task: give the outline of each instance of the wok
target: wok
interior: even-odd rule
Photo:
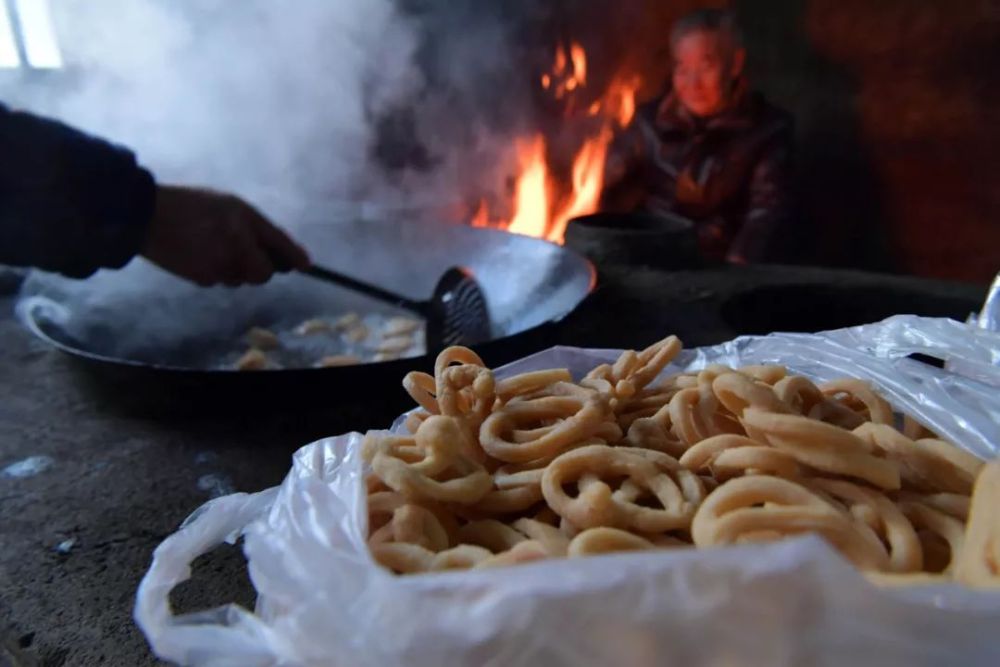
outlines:
[[[310,318],[349,311],[393,314],[391,308],[357,294],[298,274],[278,275],[263,287],[199,288],[167,274],[139,258],[120,271],[102,271],[83,282],[36,272],[24,282],[18,304],[19,317],[35,335],[81,362],[89,379],[129,400],[192,407],[202,404],[209,408],[299,404],[319,401],[328,405],[377,392],[380,397],[397,392],[402,376],[411,369],[431,369],[434,360],[429,356],[335,368],[292,368],[258,371],[236,371],[220,365],[219,360],[251,326],[288,327]],[[555,325],[576,308],[595,286],[593,265],[577,253],[544,241],[495,230],[440,223],[358,220],[346,222],[302,225],[294,233],[317,261],[415,299],[427,298],[443,270],[457,263],[471,268],[484,288],[491,314],[493,337],[476,348],[489,364],[499,364],[550,345]]]

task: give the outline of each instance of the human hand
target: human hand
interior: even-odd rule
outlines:
[[[236,196],[203,189],[162,185],[157,188],[155,209],[142,253],[146,258],[168,271],[203,286],[222,284],[234,286],[246,283],[259,284],[266,282],[276,272],[307,268],[311,262],[307,253],[284,232],[270,222],[252,206]]]

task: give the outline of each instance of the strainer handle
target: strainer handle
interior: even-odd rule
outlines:
[[[414,312],[423,316],[426,316],[427,304],[423,302],[419,302],[340,273],[331,269],[313,264],[301,272],[305,274],[323,281],[347,288],[373,298]]]

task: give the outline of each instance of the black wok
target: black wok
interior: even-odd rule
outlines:
[[[218,362],[250,326],[285,327],[315,316],[350,311],[391,313],[391,309],[357,294],[296,274],[280,275],[262,287],[199,289],[138,259],[119,272],[102,272],[82,282],[36,272],[25,281],[17,308],[22,321],[38,337],[72,356],[85,370],[86,380],[127,400],[209,409],[318,404],[332,405],[372,395],[398,395],[402,376],[409,370],[431,368],[430,356],[336,368],[291,368],[248,372],[231,370]],[[412,298],[426,298],[443,269],[459,263],[472,269],[485,290],[493,322],[493,339],[475,348],[493,366],[551,345],[555,328],[595,288],[593,265],[573,251],[539,240],[498,231],[448,224],[366,221],[303,225],[295,233],[317,261]]]

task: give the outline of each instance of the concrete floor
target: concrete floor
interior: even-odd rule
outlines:
[[[20,477],[0,472],[0,632],[23,663],[48,667],[106,665],[138,666],[164,664],[154,658],[131,617],[134,593],[156,547],[192,511],[215,494],[259,490],[279,483],[289,468],[292,451],[324,435],[378,424],[379,407],[370,405],[347,421],[335,410],[221,419],[191,417],[164,422],[119,414],[113,405],[102,404],[88,392],[71,360],[34,339],[10,317],[10,300],[0,302],[0,468],[27,461],[40,462],[38,473]],[[175,591],[174,604],[181,610],[194,610],[234,601],[252,607],[253,595],[238,548],[225,547],[198,561],[193,580]]]
[[[323,436],[389,424],[400,405],[371,398],[364,404],[212,416],[211,405],[197,414],[169,417],[139,416],[91,389],[72,360],[31,337],[11,316],[12,299],[0,297],[0,472],[0,518],[0,662],[51,667],[105,665],[141,666],[158,664],[131,618],[135,590],[155,547],[198,506],[215,495],[239,491],[256,491],[279,483],[289,468],[290,455],[299,447]],[[720,318],[721,304],[734,292],[756,285],[795,282],[835,284],[869,294],[872,284],[944,298],[958,311],[982,298],[984,288],[810,270],[783,271],[758,269],[738,273],[662,274],[650,271],[605,271],[601,290],[565,324],[558,340],[566,344],[639,346],[674,331],[691,344],[705,344],[731,338],[740,328]],[[238,547],[225,547],[197,561],[193,580],[173,592],[176,609],[189,612],[231,602],[252,606],[254,598]],[[919,311],[921,300],[895,303],[895,291],[886,297],[900,310]]]

